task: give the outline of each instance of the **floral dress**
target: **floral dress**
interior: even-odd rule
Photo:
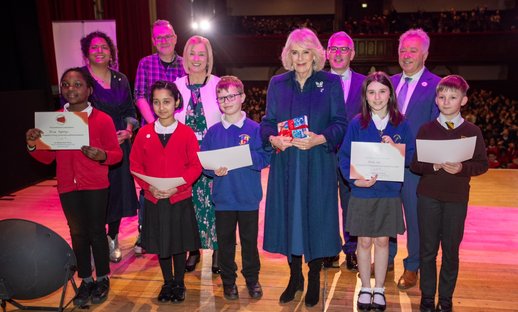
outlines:
[[[216,233],[215,216],[211,193],[213,180],[202,174],[198,180],[192,185],[192,198],[195,209],[199,230],[202,249],[210,249],[217,250],[218,248]],[[201,84],[187,85],[191,92],[191,97],[187,106],[186,111],[185,124],[190,127],[197,134],[201,134],[201,138],[204,137],[208,129],[200,94]]]

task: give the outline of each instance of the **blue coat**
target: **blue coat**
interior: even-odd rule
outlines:
[[[336,255],[340,251],[339,222],[336,177],[337,159],[336,154],[337,148],[341,143],[347,127],[344,100],[340,77],[323,71],[315,72],[308,78],[302,91],[294,76],[296,72],[292,71],[272,77],[268,89],[266,114],[261,123],[261,136],[265,145],[270,147],[269,135],[277,135],[277,123],[304,115],[308,116],[309,130],[315,133],[324,135],[327,142],[306,151],[291,147],[282,152],[272,154],[266,200],[264,238],[263,248],[267,251],[286,255],[290,260],[292,253],[292,235],[294,227],[301,227],[304,261],[310,261],[317,258]],[[294,214],[298,210],[301,215],[300,224],[294,225]],[[295,185],[300,187],[297,191]]]

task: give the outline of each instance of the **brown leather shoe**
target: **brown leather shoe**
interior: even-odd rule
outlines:
[[[409,289],[417,285],[417,272],[410,271],[405,269],[404,273],[403,273],[398,282],[397,288],[404,290]]]

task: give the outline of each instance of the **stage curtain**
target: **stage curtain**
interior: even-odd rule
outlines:
[[[38,20],[40,28],[40,34],[42,41],[43,50],[45,61],[50,78],[51,84],[58,85],[58,80],[56,66],[52,27],[52,21],[59,21],[86,20],[95,20],[94,7],[93,0],[78,0],[74,1],[66,0],[47,0],[45,1],[36,1],[38,16]],[[76,43],[70,43],[73,44],[79,44],[80,37],[78,38]]]
[[[123,0],[104,0],[103,5],[104,15],[104,19],[114,19],[116,22],[119,66],[119,70],[127,76],[133,86],[139,60],[143,57],[152,53],[151,32],[151,27],[149,9],[149,0],[135,0],[131,1]]]

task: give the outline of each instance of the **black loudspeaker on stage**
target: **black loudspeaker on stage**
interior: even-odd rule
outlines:
[[[77,289],[73,276],[76,270],[76,258],[71,248],[63,238],[50,229],[35,222],[18,219],[0,220],[0,300],[2,308],[6,311],[6,302],[11,304],[22,310],[44,310],[61,311],[69,305],[70,301],[64,306],[64,300],[68,283],[70,281],[75,292]],[[14,300],[30,300],[46,296],[56,291],[62,287],[62,293],[59,307],[46,307],[24,306]]]

